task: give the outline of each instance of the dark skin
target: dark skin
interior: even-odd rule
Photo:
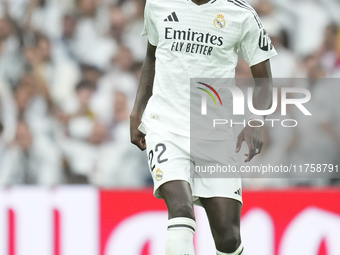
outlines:
[[[241,242],[240,233],[240,224],[242,204],[238,201],[233,199],[220,197],[206,198],[201,197],[200,200],[206,211],[215,243],[217,249],[222,252],[231,253],[235,251],[239,246]],[[137,129],[141,122],[141,118],[148,101],[152,94],[153,83],[155,74],[155,57],[156,47],[148,43],[147,55],[142,68],[140,82],[138,89],[134,107],[130,117],[130,126],[131,142],[142,150],[146,149],[145,135]],[[186,217],[195,220],[191,187],[189,182],[177,180],[168,182],[160,186],[159,190],[163,197],[167,206],[168,210],[169,219],[179,217]],[[253,95],[253,102],[255,109],[262,110],[270,108],[272,101],[272,83],[269,59],[250,68],[255,79],[255,87]],[[246,126],[238,136],[236,152],[240,151],[243,140],[248,144],[249,152],[246,156],[245,162],[249,162],[256,154],[260,153],[263,145],[261,131],[261,127],[254,127]],[[252,125],[257,125],[253,122]]]
[[[139,126],[141,122],[141,118],[146,107],[148,101],[152,94],[153,83],[155,74],[155,59],[156,47],[149,43],[147,48],[147,52],[146,57],[141,70],[141,75],[136,97],[134,107],[130,116],[130,134],[131,142],[137,146],[137,147],[143,151],[146,149],[145,136],[142,132],[138,130],[138,126]]]
[[[251,71],[255,81],[255,87],[253,95],[253,105],[255,109],[260,110],[264,110],[269,109],[272,104],[272,79],[269,60],[265,61],[251,67]],[[237,154],[240,151],[243,140],[247,143],[249,150],[248,154],[245,154],[246,157],[245,162],[250,162],[254,156],[260,153],[262,149],[263,143],[261,131],[263,129],[260,127],[254,127],[246,126],[241,132],[238,137],[237,141],[236,150]],[[250,125],[256,126],[262,124],[258,122],[254,121]]]
[[[206,3],[210,1],[208,0],[193,0],[191,1],[197,5],[201,5]]]
[[[241,242],[240,233],[240,225],[242,204],[238,201],[233,199],[220,197],[205,198],[201,197],[200,201],[206,211],[209,221],[210,226],[217,250],[227,253],[232,253],[238,248]],[[155,57],[156,47],[149,44],[148,46],[146,59],[143,65],[142,69],[140,82],[133,110],[130,119],[130,124],[131,142],[137,146],[142,150],[146,149],[145,135],[138,130],[142,116],[148,101],[152,94],[152,90],[155,72]],[[163,197],[167,206],[169,219],[179,217],[186,217],[195,220],[193,205],[192,191],[189,182],[177,180],[168,182],[160,186],[159,190]],[[253,95],[253,104],[255,109],[262,110],[269,109],[272,103],[272,80],[269,60],[267,60],[251,67],[252,74],[255,79],[255,87]],[[244,140],[248,145],[249,151],[244,162],[250,162],[255,155],[260,153],[263,145],[261,131],[261,127],[254,127],[246,126],[238,136],[236,148],[236,152],[239,152]],[[194,4],[201,5],[206,3],[210,0],[191,0]],[[252,125],[256,124],[252,121]]]

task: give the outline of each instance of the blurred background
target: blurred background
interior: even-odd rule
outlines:
[[[144,0],[0,0],[0,185],[5,186],[20,184],[56,185],[61,184],[91,184],[101,187],[139,188],[151,185],[145,154],[129,143],[129,118],[147,45],[147,39],[140,36],[143,26]],[[259,14],[279,55],[271,60],[273,78],[340,78],[340,0],[249,0]],[[282,135],[273,133],[276,129],[264,131],[267,149],[256,160],[266,162],[274,156],[268,152],[275,151],[277,162],[292,162],[291,156],[306,153],[302,145],[300,149],[296,144],[313,143],[307,137],[294,132]],[[336,110],[332,116],[320,123],[315,123],[314,135],[328,135],[326,147],[332,148],[332,158],[324,151],[312,146],[311,150],[320,150],[322,155],[319,162],[338,163],[340,143],[339,123],[331,120],[340,120],[340,111]],[[331,176],[324,180],[295,181],[283,180],[276,182],[262,180],[245,182],[246,187],[259,188],[269,186],[313,185],[334,185],[338,181]],[[237,78],[251,78],[250,69],[241,57],[237,70]],[[332,95],[340,93],[338,86],[331,89],[324,89],[319,93]],[[274,146],[281,146],[279,154]]]
[[[143,187],[150,184],[145,155],[129,143],[129,116],[135,95],[142,63],[147,43],[146,39],[140,36],[143,26],[144,1],[125,1],[69,0],[59,1],[13,0],[0,2],[0,110],[1,135],[0,144],[0,185],[27,184],[49,185],[87,183],[104,187]]]

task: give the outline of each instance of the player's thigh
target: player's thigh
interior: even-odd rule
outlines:
[[[201,203],[205,209],[208,217],[213,236],[215,240],[229,240],[236,241],[236,248],[240,243],[240,229],[241,211],[242,205],[240,201],[231,198],[219,197],[213,197],[211,198],[200,198]]]

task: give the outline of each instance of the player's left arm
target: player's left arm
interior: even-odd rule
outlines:
[[[251,71],[255,81],[255,87],[253,95],[253,105],[255,109],[260,110],[266,110],[270,108],[272,104],[272,93],[273,85],[269,59],[258,64],[251,66]],[[247,125],[241,132],[238,137],[237,142],[236,148],[236,152],[239,152],[241,148],[242,142],[245,141],[248,145],[249,150],[248,154],[245,154],[246,157],[245,162],[251,161],[253,157],[261,152],[263,144],[262,131],[261,123],[257,122],[260,127],[252,127]],[[255,126],[256,121],[252,121],[252,125]]]

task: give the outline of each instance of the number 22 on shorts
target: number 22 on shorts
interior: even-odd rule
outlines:
[[[163,159],[161,158],[165,152],[166,150],[166,145],[162,143],[160,143],[156,145],[154,151],[152,150],[151,149],[148,156],[149,162],[150,170],[153,171],[155,167],[155,163],[154,165],[153,162],[154,155],[156,153],[158,154],[157,159],[157,163],[160,164],[165,162],[168,161],[168,158]],[[154,152],[155,150],[155,153]]]

